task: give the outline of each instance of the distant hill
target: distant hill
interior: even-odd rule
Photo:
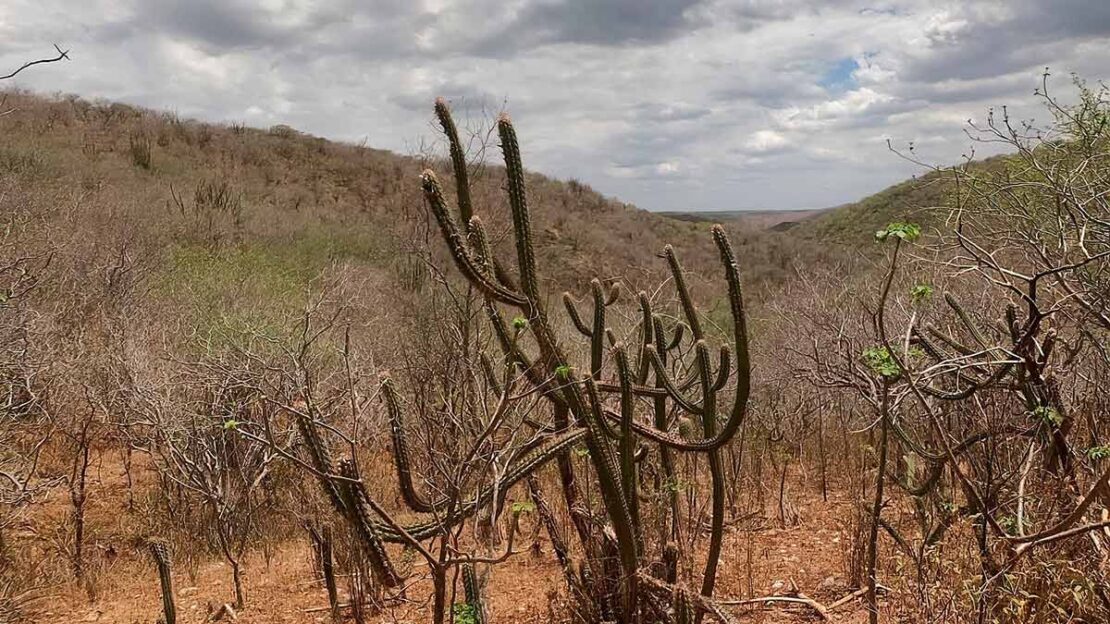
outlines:
[[[285,305],[321,275],[340,267],[371,277],[395,302],[399,291],[419,302],[428,281],[426,257],[450,267],[423,203],[418,181],[420,169],[432,165],[450,187],[451,172],[443,158],[426,159],[324,140],[282,125],[264,129],[182,120],[177,115],[69,96],[49,98],[13,91],[6,94],[11,113],[0,118],[5,141],[0,147],[0,190],[26,223],[40,224],[17,244],[58,252],[79,279],[90,279],[123,252],[142,258],[152,299],[173,308],[205,305],[217,312],[238,300],[254,311]],[[652,213],[601,194],[575,180],[562,181],[529,172],[528,186],[538,258],[549,292],[581,291],[591,277],[622,281],[632,290],[653,287],[666,278],[666,265],[656,256],[669,243],[678,251],[697,297],[720,298],[719,263],[708,229],[712,221],[729,227],[753,302],[761,300],[794,277],[798,268],[869,242],[873,231],[898,218],[928,221],[931,207],[944,205],[947,182],[935,173],[907,181],[859,201],[827,210]],[[475,205],[505,258],[513,258],[503,170],[495,161],[477,168],[471,182]],[[527,118],[517,119],[522,142],[528,140]]]
[[[813,218],[822,213],[824,209],[813,209],[809,210],[751,210],[681,212],[675,211],[668,211],[656,213],[680,220],[694,222],[735,223],[757,230],[786,231],[790,229],[799,222]]]
[[[25,227],[15,244],[56,254],[55,269],[72,273],[77,282],[94,281],[123,254],[140,262],[151,304],[174,310],[202,308],[217,316],[241,305],[244,315],[286,308],[323,276],[352,273],[379,285],[364,294],[367,308],[383,296],[400,313],[399,295],[418,303],[434,289],[436,276],[428,274],[427,258],[453,273],[421,195],[418,175],[425,166],[436,168],[453,198],[451,170],[443,158],[421,158],[324,140],[282,125],[264,129],[184,120],[173,114],[72,96],[49,98],[12,90],[5,101],[12,112],[0,118],[0,201]],[[655,214],[601,194],[575,180],[562,181],[529,172],[528,190],[541,275],[551,293],[588,288],[588,279],[622,280],[630,290],[654,287],[666,279],[666,264],[657,257],[666,244],[673,245],[690,274],[695,296],[721,297],[720,266],[707,224]],[[814,251],[792,238],[741,221],[727,221],[753,299],[792,276],[791,262],[801,262]],[[505,258],[513,259],[504,175],[496,146],[490,146],[490,164],[474,168],[471,190],[476,209]],[[517,119],[521,141],[528,142],[528,119]]]

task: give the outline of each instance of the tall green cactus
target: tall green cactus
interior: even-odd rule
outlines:
[[[506,358],[523,366],[529,380],[552,405],[556,430],[563,430],[573,423],[581,428],[620,561],[619,578],[614,579],[621,592],[619,620],[629,622],[639,618],[640,609],[636,587],[644,555],[637,489],[637,436],[658,444],[664,472],[673,479],[673,452],[706,453],[712,480],[712,513],[710,547],[700,591],[705,598],[712,595],[723,531],[725,477],[718,451],[734,437],[745,419],[750,388],[750,371],[745,310],[736,259],[723,228],[715,225],[712,231],[724,267],[732,325],[733,348],[722,348],[715,368],[697,310],[674,250],[668,246],[664,252],[685,318],[668,342],[662,321],[653,312],[645,294],[639,296],[642,319],[635,366],[606,325],[606,308],[616,303],[619,291],[615,287],[606,293],[597,279],[590,283],[593,302],[592,322],[587,324],[573,296],[564,294],[563,302],[573,326],[590,341],[589,374],[578,375],[548,317],[541,292],[523,170],[515,127],[505,114],[498,119],[497,128],[504,157],[515,244],[518,279],[514,280],[491,252],[470,199],[462,149],[449,111],[443,101],[436,101],[436,113],[450,144],[460,216],[471,235],[463,236],[455,222],[435,173],[428,169],[421,176],[425,197],[454,261],[464,277],[486,297],[490,319]],[[520,310],[540,352],[536,358],[525,353],[520,342],[508,334],[498,307],[507,306]],[[687,364],[694,374],[684,379],[673,379],[666,355],[679,345],[687,328],[693,336],[695,361]],[[668,414],[673,408],[702,419],[702,437],[688,440],[670,431]],[[569,455],[560,454],[560,477],[569,509],[575,509],[577,485]],[[717,426],[718,395],[735,379],[735,390],[731,408],[721,428]],[[651,400],[654,416],[649,425],[636,419],[636,406],[640,398]],[[585,553],[598,553],[590,528],[576,522]],[[606,380],[605,341],[612,343],[610,362],[616,365],[616,383]],[[409,505],[424,503],[411,488],[411,475],[402,476]],[[395,441],[400,471],[407,455]],[[605,570],[605,566],[582,563],[580,570]],[[684,619],[690,615],[690,608],[675,606]],[[670,523],[674,529],[678,522],[676,505]],[[606,406],[611,399],[617,399],[619,411]],[[403,436],[403,428],[395,426],[395,439]],[[653,370],[655,374],[654,386],[646,385]],[[606,611],[600,602],[594,612]]]

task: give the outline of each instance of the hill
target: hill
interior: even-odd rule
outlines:
[[[953,179],[949,170],[939,169],[901,182],[860,200],[815,213],[804,220],[805,227],[799,229],[799,234],[813,240],[851,246],[866,244],[871,241],[873,232],[894,221],[908,221],[917,223],[926,228],[940,226],[949,211]],[[1007,162],[1007,156],[996,156],[967,164],[971,173],[985,173],[997,170]]]
[[[159,274],[185,261],[217,264],[227,283],[257,276],[262,268],[303,280],[329,263],[346,262],[387,273],[391,279],[408,280],[413,269],[411,254],[431,232],[419,187],[419,171],[431,165],[449,180],[451,170],[441,158],[407,156],[371,148],[331,142],[281,125],[267,129],[201,123],[116,103],[87,101],[75,96],[50,98],[10,91],[6,100],[12,112],[3,118],[5,140],[0,149],[0,181],[25,200],[20,213],[44,226],[34,236],[46,236],[78,264],[94,264],[93,255],[111,256],[109,247],[161,251],[161,266],[147,268]],[[581,286],[588,278],[623,279],[633,288],[666,268],[655,257],[667,243],[674,245],[692,272],[716,271],[716,261],[707,226],[648,212],[605,196],[576,181],[558,181],[533,172],[528,181],[543,275],[560,289]],[[508,225],[501,166],[475,164],[472,191],[479,210],[503,244]],[[735,223],[746,270],[754,281],[782,279],[777,267],[764,265],[786,241],[745,235],[751,228]],[[527,141],[527,120],[520,120],[522,140]]]
[[[679,212],[664,211],[656,213],[677,219],[692,222],[735,223],[756,230],[787,231],[800,222],[820,214],[823,210],[816,209],[812,210],[745,210],[723,211]]]

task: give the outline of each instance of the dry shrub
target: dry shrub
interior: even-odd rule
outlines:
[[[152,143],[148,135],[144,132],[132,133],[129,137],[129,154],[133,165],[137,167],[148,171],[153,168],[153,150]]]

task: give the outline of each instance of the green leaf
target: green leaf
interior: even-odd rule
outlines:
[[[920,227],[915,224],[899,222],[889,223],[884,229],[876,231],[875,238],[881,242],[886,240],[891,237],[895,237],[906,242],[911,242],[917,239],[920,235]]]
[[[926,283],[919,283],[910,288],[911,303],[917,304],[928,300],[934,292],[934,287]]]
[[[1110,458],[1110,445],[1102,445],[1089,448],[1084,452],[1089,458],[1098,460],[1101,459]]]
[[[529,501],[516,501],[511,504],[510,509],[512,513],[532,513],[535,509],[535,504]]]
[[[512,325],[516,330],[521,330],[525,329],[528,325],[528,320],[522,316],[517,316],[512,319]]]
[[[866,348],[862,353],[862,358],[866,366],[876,373],[884,377],[890,378],[897,377],[900,372],[900,368],[886,347],[877,346]]]
[[[558,365],[554,371],[557,377],[562,380],[566,380],[570,377],[571,367],[567,365]]]
[[[1059,426],[1063,420],[1058,411],[1054,407],[1041,405],[1034,408],[1032,412],[1035,417],[1053,426]]]
[[[228,430],[233,430],[237,428],[240,423],[233,419],[228,419],[223,422],[223,429]]]
[[[665,480],[662,485],[663,490],[674,493],[679,493],[685,491],[689,484],[680,478],[676,476]]]

